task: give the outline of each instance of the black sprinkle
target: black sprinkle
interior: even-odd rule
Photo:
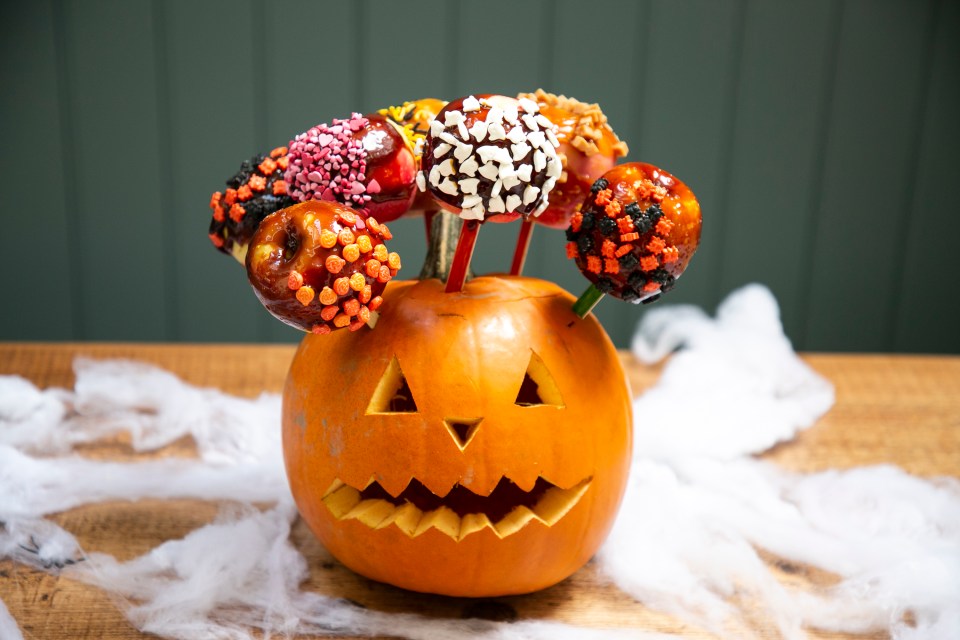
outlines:
[[[598,222],[598,227],[601,233],[605,236],[612,236],[617,233],[618,227],[615,221],[611,218],[604,216]]]
[[[637,231],[642,235],[650,231],[656,223],[645,213],[634,218],[634,225]]]
[[[662,216],[663,212],[659,204],[654,204],[647,209],[645,213],[653,222],[653,224],[656,224]]]
[[[642,304],[650,304],[655,302],[659,300],[662,294],[658,293],[656,294],[643,300],[642,299]]]
[[[596,218],[593,214],[589,213],[583,213],[582,215],[581,230],[588,231],[594,228],[596,222]]]
[[[567,241],[576,241],[579,235],[579,233],[573,230],[572,227],[568,227],[565,232]]]
[[[639,259],[634,252],[630,252],[625,254],[619,258],[619,262],[622,269],[627,270],[631,270],[635,268],[639,263]]]
[[[615,290],[616,286],[610,279],[606,278],[598,278],[594,285],[598,290],[606,294],[612,293]]]
[[[633,290],[629,288],[625,288],[622,292],[621,297],[626,302],[636,302],[640,296]]]
[[[591,193],[595,194],[600,191],[607,188],[609,183],[605,178],[600,178],[594,182],[591,188]]]
[[[582,235],[577,241],[578,249],[581,254],[586,254],[591,252],[594,247],[594,243],[592,237],[588,235]]]
[[[634,272],[628,277],[627,282],[629,286],[638,291],[641,291],[646,284],[646,277],[643,273],[639,272]]]
[[[630,216],[635,217],[641,214],[641,210],[637,201],[627,205],[624,210],[625,214]]]

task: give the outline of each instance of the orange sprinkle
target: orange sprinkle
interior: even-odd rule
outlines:
[[[373,249],[373,245],[369,236],[365,234],[359,236],[356,242],[359,248],[360,252],[365,254],[371,252]]]
[[[372,296],[372,289],[370,285],[365,285],[359,293],[358,297],[360,302],[365,304],[369,302]]]
[[[304,285],[297,290],[296,295],[297,300],[304,306],[307,306],[314,299],[315,293],[314,289],[308,285]]]
[[[325,266],[328,272],[332,274],[337,274],[342,270],[346,263],[346,261],[335,255],[329,255],[325,261]]]
[[[351,275],[349,281],[349,286],[355,291],[361,291],[366,284],[366,279],[362,273],[357,272]]]
[[[217,234],[209,234],[209,237],[212,243],[215,247],[219,248],[223,247],[224,243],[224,239]]]
[[[250,186],[244,183],[237,191],[237,198],[241,201],[245,201],[250,199],[254,196]]]
[[[380,296],[376,296],[369,302],[368,306],[371,311],[376,311],[381,306],[383,302],[383,298]]]
[[[372,278],[378,277],[380,268],[382,266],[380,261],[375,259],[371,259],[366,262],[365,266],[365,270],[367,274]]]
[[[379,272],[377,279],[380,282],[386,283],[390,280],[392,276],[389,267],[386,265],[382,265]]]
[[[368,217],[365,222],[368,229],[375,233],[380,234],[380,224],[376,219],[372,217]]]
[[[350,290],[350,280],[346,277],[340,277],[335,280],[333,287],[334,292],[339,296],[346,295]]]
[[[289,156],[284,155],[277,159],[277,165],[280,169],[285,171],[289,165]]]
[[[348,326],[351,322],[350,317],[345,314],[338,314],[333,320],[333,322],[336,327],[341,328]]]
[[[341,245],[345,246],[351,244],[355,242],[355,237],[353,233],[350,229],[345,228],[340,231],[338,235],[338,240]]]
[[[212,194],[210,201],[210,205],[209,203],[210,208],[217,208],[222,198],[222,195],[220,191],[217,191]]]
[[[649,242],[645,248],[653,254],[659,254],[666,248],[666,244],[664,240],[658,236],[654,236]]]
[[[620,241],[624,243],[633,241],[639,239],[640,234],[636,232],[630,232],[632,233],[621,234]]]
[[[655,232],[662,236],[667,236],[673,228],[673,223],[669,220],[665,218],[661,217],[658,222],[655,228]]]
[[[249,187],[253,190],[259,192],[263,191],[266,187],[266,178],[258,175],[254,175],[250,177],[248,183]]]
[[[575,259],[578,255],[578,247],[576,242],[567,242],[566,245],[566,255],[568,259]]]
[[[258,169],[265,175],[268,175],[273,173],[277,168],[277,162],[271,158],[266,158],[258,165]]]
[[[311,330],[313,334],[322,335],[330,334],[332,330],[325,324],[318,324],[313,326]]]
[[[213,218],[218,222],[223,222],[225,219],[225,215],[222,207],[218,205],[213,209]]]
[[[603,242],[601,249],[601,253],[604,257],[609,258],[613,258],[616,248],[616,244],[606,238]]]
[[[667,193],[666,188],[661,185],[654,185],[653,190],[651,196],[655,202],[660,203],[666,197]]]
[[[284,195],[288,193],[288,187],[286,182],[282,179],[278,179],[273,182],[272,187],[272,191],[273,195]]]
[[[285,156],[288,152],[288,148],[285,146],[281,146],[273,149],[269,154],[271,158],[275,159],[281,156]]]
[[[357,315],[358,320],[364,323],[368,323],[370,316],[370,309],[365,305],[361,305]]]
[[[324,248],[329,249],[335,246],[337,242],[337,235],[332,231],[328,229],[322,229],[320,236],[320,245]]]
[[[608,217],[615,217],[620,214],[622,209],[620,202],[612,199],[605,207],[605,212]]]
[[[360,251],[358,245],[354,243],[352,243],[345,246],[342,251],[343,258],[347,261],[352,263],[359,259],[360,255]]]
[[[629,245],[622,245],[615,251],[615,257],[619,258],[625,255],[633,250],[633,247]]]
[[[381,237],[385,240],[391,240],[393,237],[393,235],[385,224],[379,225]]]
[[[618,260],[611,258],[607,258],[604,262],[604,273],[617,274],[620,270],[620,266]]]
[[[331,305],[335,304],[338,298],[337,294],[328,286],[324,286],[319,295],[319,301],[324,305]]]
[[[226,206],[232,206],[236,200],[237,194],[236,189],[228,188],[225,193],[223,201]]]
[[[643,286],[643,291],[648,292],[652,292],[658,290],[660,286],[657,282],[653,281],[649,281]]]
[[[287,281],[288,288],[295,291],[300,289],[304,283],[304,279],[301,273],[295,270],[291,270],[288,276],[288,283]]]
[[[391,270],[399,270],[401,267],[401,260],[399,254],[395,252],[390,252],[388,258],[388,264]]]
[[[365,322],[358,319],[354,321],[349,324],[349,330],[353,332],[361,329],[365,326]]]
[[[356,316],[359,311],[360,307],[360,302],[354,298],[350,298],[343,303],[343,309],[345,313],[349,316]]]
[[[230,217],[234,222],[239,223],[246,213],[246,210],[240,204],[236,203],[231,206],[229,213]]]
[[[334,318],[339,312],[338,307],[334,306],[325,306],[321,312],[321,318],[328,322]]]
[[[377,244],[373,249],[373,257],[381,262],[386,262],[388,259],[388,252],[387,247],[383,244]]]
[[[612,198],[612,190],[608,189],[603,189],[597,193],[595,200],[595,204],[600,206],[604,206],[611,202]]]
[[[641,270],[645,272],[653,271],[655,269],[659,266],[659,262],[657,258],[651,255],[648,255],[641,258],[640,263]]]
[[[599,274],[602,270],[602,262],[600,258],[596,256],[587,256],[587,270],[593,273]]]
[[[662,254],[662,259],[665,264],[673,262],[679,259],[679,250],[674,246],[670,246],[665,248]]]
[[[634,230],[635,228],[634,222],[630,216],[624,216],[616,220],[617,222],[618,228],[621,233],[628,233]]]
[[[578,212],[571,217],[571,229],[575,232],[579,232],[581,228],[583,218],[582,213]]]
[[[355,214],[351,212],[345,212],[338,214],[340,221],[347,225],[352,225],[356,224],[357,219]]]

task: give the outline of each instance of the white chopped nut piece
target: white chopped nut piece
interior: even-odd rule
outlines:
[[[479,167],[479,165],[474,157],[469,157],[464,161],[460,164],[459,171],[462,174],[467,175],[471,177],[475,175]]]
[[[556,178],[548,178],[544,183],[542,187],[542,192],[545,197],[551,192],[555,185],[557,180]]]
[[[471,145],[461,143],[456,146],[454,152],[454,156],[459,163],[464,161],[473,154],[473,146]]]
[[[461,178],[458,183],[461,192],[465,194],[476,194],[480,180],[476,178]],[[464,204],[464,206],[474,206],[472,205],[468,205]]]
[[[507,190],[513,189],[515,187],[523,183],[521,180],[515,173],[502,179],[503,188]]]
[[[490,141],[502,140],[506,139],[506,131],[503,125],[499,123],[492,123],[487,126],[488,137]]]
[[[515,161],[519,161],[525,157],[529,152],[531,150],[531,146],[525,142],[520,142],[511,146],[512,159]]]
[[[485,120],[489,128],[490,125],[495,124],[502,124],[503,118],[503,109],[496,107],[491,107],[487,114]]]
[[[521,165],[517,170],[516,175],[524,182],[530,182],[532,175],[533,168],[531,164],[526,163]]]
[[[529,130],[534,131],[538,131],[540,128],[535,117],[529,114],[525,114],[522,118],[523,122]]]
[[[436,120],[432,120],[430,124],[430,131],[431,135],[436,136],[444,130],[444,124]]]
[[[439,167],[440,175],[446,177],[450,176],[456,173],[456,169],[452,158],[448,158],[438,165],[434,165]]]
[[[554,130],[554,125],[547,117],[542,114],[537,114],[535,119],[538,124],[546,130]]]
[[[480,110],[481,106],[481,102],[471,95],[463,100],[463,108],[462,106],[464,112],[471,112]]]
[[[473,194],[468,194],[470,195],[465,195],[462,201],[461,206],[462,209],[471,209],[478,205],[482,205],[482,199],[479,195]]]
[[[493,159],[496,162],[500,164],[507,164],[512,166],[513,162],[512,157],[509,150],[505,148],[498,148]]]
[[[508,177],[512,177],[516,175],[516,170],[513,164],[509,163],[510,164],[501,164],[499,168],[498,177],[502,180]]]
[[[466,118],[463,112],[452,110],[454,111],[449,111],[444,114],[444,128],[452,128],[465,121]]]
[[[536,217],[541,215],[545,211],[549,205],[549,201],[545,197],[532,213],[532,215]]]
[[[503,108],[503,117],[505,121],[511,124],[516,124],[518,120],[519,115],[518,110],[516,106],[508,106]]]
[[[544,132],[540,131],[533,131],[527,135],[527,140],[533,147],[538,148],[542,148],[546,143],[546,138]]]
[[[528,184],[523,193],[523,204],[527,205],[535,201],[538,196],[541,190],[533,185]]]
[[[511,128],[507,134],[507,138],[511,143],[516,144],[526,141],[526,133],[522,127],[517,126]]]
[[[459,190],[456,183],[449,178],[444,178],[442,182],[438,185],[438,189],[442,192],[454,196],[459,194]]]
[[[485,216],[485,211],[483,205],[480,204],[468,209],[462,209],[459,215],[463,220],[483,220]]]
[[[506,211],[504,200],[497,196],[494,196],[489,200],[488,205],[488,209],[490,213],[505,213]]]
[[[498,197],[501,192],[503,184],[501,180],[496,180],[491,190],[491,197]]]
[[[445,142],[451,145],[457,145],[460,141],[454,136],[450,133],[445,131],[441,131],[436,137]]]
[[[521,206],[522,201],[519,195],[511,194],[507,196],[505,204],[506,210],[508,212],[514,212],[517,208]]]
[[[546,134],[547,140],[552,144],[554,148],[559,147],[560,143],[552,129],[547,129]]]
[[[459,122],[457,125],[458,129],[458,133],[459,133],[462,140],[468,140],[469,138],[468,130],[466,126],[465,122]]]
[[[538,150],[534,152],[533,159],[533,164],[535,172],[539,172],[543,171],[546,166],[547,160],[547,155],[542,151]]]
[[[429,175],[429,182],[431,186],[436,187],[439,185],[442,175],[441,177],[440,169],[439,165],[434,165],[431,169]]]
[[[481,162],[488,163],[492,161],[496,157],[499,150],[499,147],[491,145],[477,147],[476,152],[479,157]]]
[[[521,98],[519,101],[519,107],[529,114],[533,114],[538,113],[540,109],[538,104],[528,98]]]
[[[416,140],[414,147],[414,154],[418,157],[422,156],[423,151],[425,143],[425,137],[421,137]]]
[[[562,172],[562,166],[558,158],[554,157],[550,158],[547,164],[546,169],[546,174],[548,178],[555,178],[559,177]]]
[[[417,187],[420,192],[426,192],[426,180],[423,171],[418,171],[416,177],[416,183]]]
[[[489,180],[497,180],[499,173],[499,169],[496,165],[491,162],[486,162],[483,166],[479,168],[479,173],[485,178]]]
[[[476,120],[469,130],[470,135],[478,142],[482,142],[487,134],[487,122],[480,120]]]
[[[447,154],[453,147],[449,144],[445,143],[441,143],[434,148],[434,157],[439,158]]]

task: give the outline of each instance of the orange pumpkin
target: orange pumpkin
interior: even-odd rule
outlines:
[[[476,277],[459,293],[446,294],[439,279],[389,283],[376,329],[305,337],[292,364],[284,391],[283,428],[285,460],[292,491],[304,519],[332,554],[359,574],[408,589],[457,596],[489,596],[525,593],[547,587],[571,575],[593,555],[610,530],[625,488],[631,449],[632,418],[630,394],[616,350],[593,315],[581,320],[570,310],[575,298],[554,284],[528,277]]]

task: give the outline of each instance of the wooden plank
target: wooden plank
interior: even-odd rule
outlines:
[[[845,3],[823,169],[823,187],[811,257],[811,276],[806,298],[808,322],[803,343],[805,348],[827,350],[880,351],[892,347],[899,278],[896,256],[902,251],[902,229],[909,211],[925,75],[932,32],[932,3],[852,0]]]
[[[833,78],[833,68],[840,4],[827,0],[806,3],[754,1],[748,4],[737,106],[733,127],[733,143],[726,172],[727,198],[720,213],[725,217],[719,255],[718,291],[726,292],[755,280],[769,286],[779,300],[785,332],[796,342],[806,312],[801,303],[809,272],[809,246],[801,240],[807,238],[817,200],[814,196],[820,177],[819,165],[824,131],[828,91]]]
[[[166,77],[162,79],[163,137],[163,159],[172,183],[170,209],[164,220],[172,227],[176,308],[175,332],[178,338],[193,341],[254,341],[260,339],[261,317],[265,313],[250,288],[243,267],[232,258],[214,250],[206,236],[211,213],[207,205],[212,191],[224,191],[224,181],[238,169],[241,162],[262,149],[255,142],[254,94],[262,91],[261,81],[252,70],[254,56],[252,42],[262,28],[253,26],[251,3],[219,0],[192,5],[181,3],[158,3],[157,27],[161,35],[160,52]],[[230,29],[224,29],[224,16],[231,16]]]
[[[907,227],[894,348],[899,351],[960,353],[960,297],[956,294],[960,275],[960,260],[957,255],[956,240],[960,235],[960,207],[957,202],[956,188],[960,167],[957,152],[960,147],[960,59],[960,3],[941,0],[937,9],[934,51],[923,119],[922,139],[915,177],[916,187]]]
[[[0,70],[0,80],[4,89],[0,95],[0,137],[5,151],[0,156],[0,174],[11,187],[5,190],[3,205],[4,267],[0,272],[0,287],[6,300],[0,318],[0,335],[18,339],[66,339],[78,337],[74,324],[80,284],[70,267],[77,245],[72,233],[76,228],[67,198],[62,123],[61,88],[53,9],[51,2],[17,3],[7,6],[0,27],[0,58],[6,61]]]

